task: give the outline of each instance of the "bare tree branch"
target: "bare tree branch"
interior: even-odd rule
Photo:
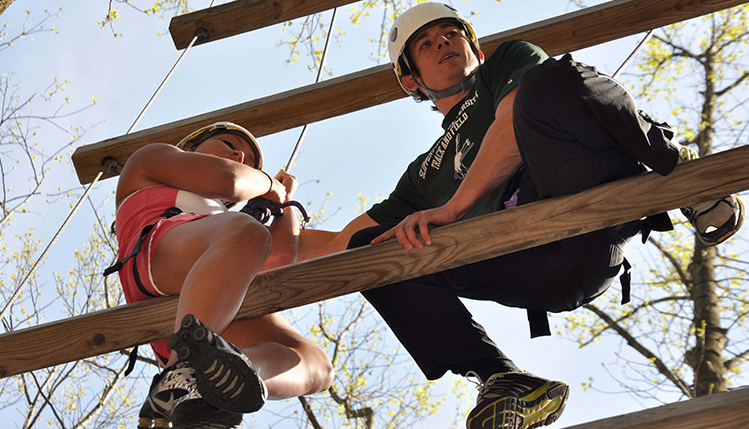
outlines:
[[[659,251],[671,264],[671,265],[677,273],[681,281],[688,289],[692,287],[692,281],[691,277],[688,272],[685,271],[677,259],[658,241],[652,237],[648,237],[648,242],[654,245]]]
[[[593,312],[621,336],[627,341],[628,345],[637,351],[656,366],[659,372],[667,378],[685,395],[689,398],[692,398],[692,394],[686,383],[675,374],[653,353],[644,346],[625,329],[608,316],[605,312],[599,309],[595,306],[591,304],[587,304],[583,307]]]

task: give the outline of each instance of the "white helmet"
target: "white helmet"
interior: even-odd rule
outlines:
[[[390,32],[388,48],[390,60],[399,83],[406,92],[418,100],[426,100],[421,91],[414,92],[407,89],[402,82],[402,77],[412,74],[411,63],[406,47],[411,37],[437,21],[454,21],[462,26],[471,43],[473,51],[480,58],[484,58],[479,49],[479,43],[474,29],[464,16],[451,6],[446,4],[429,2],[417,5],[409,9],[397,17]],[[432,94],[428,94],[429,98],[434,100]]]
[[[238,135],[248,142],[252,148],[255,156],[255,163],[254,168],[258,169],[262,169],[263,163],[263,156],[259,144],[251,133],[246,129],[234,123],[222,121],[201,128],[193,132],[181,140],[176,146],[181,149],[190,151],[199,144],[211,137],[217,134],[222,134],[226,133]]]

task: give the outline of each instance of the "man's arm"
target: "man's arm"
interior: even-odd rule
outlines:
[[[495,112],[495,119],[485,135],[476,157],[462,183],[454,195],[444,206],[415,213],[407,217],[395,227],[373,240],[373,245],[396,237],[401,245],[407,250],[413,247],[422,248],[423,244],[416,234],[418,229],[426,245],[432,244],[428,231],[428,225],[446,225],[460,220],[486,195],[509,178],[521,166],[522,161],[514,134],[512,122],[512,110],[516,87],[500,101]]]
[[[300,235],[299,254],[298,261],[301,261],[318,257],[345,250],[352,235],[362,229],[378,225],[370,216],[364,213],[351,221],[344,229],[338,232],[310,229],[303,230]]]

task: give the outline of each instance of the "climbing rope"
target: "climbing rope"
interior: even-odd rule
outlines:
[[[650,39],[654,33],[655,29],[651,29],[640,42],[615,72],[612,76],[613,79],[617,79],[618,77],[629,64],[631,61],[641,50]]]
[[[302,204],[296,201],[290,201],[284,204],[275,203],[260,197],[255,197],[247,202],[245,206],[240,211],[252,216],[263,224],[269,221],[271,216],[279,216],[283,215],[282,209],[289,206],[293,206],[298,208],[302,214],[306,224],[310,219]],[[315,82],[316,84],[321,81],[322,75],[324,69],[331,38],[337,14],[337,8],[334,7],[331,20]],[[293,165],[310,124],[305,124],[302,130],[288,162],[285,167],[285,171],[289,171]]]
[[[333,11],[330,24],[323,51],[315,82],[316,84],[320,82],[325,65],[329,46],[337,14],[337,8],[334,8]],[[291,168],[295,160],[301,145],[306,135],[309,125],[310,124],[305,124],[288,162],[287,162],[285,170],[288,172]]]
[[[65,220],[35,263],[19,285],[0,313],[0,320],[4,320],[6,315],[10,308],[15,302],[23,289],[33,276],[36,270],[51,248],[77,212],[81,204],[88,196],[93,188],[105,173],[113,175],[118,174],[122,167],[114,158],[108,157],[102,161],[102,167],[93,180],[86,189]],[[125,135],[130,134],[149,108],[187,53],[197,41],[206,38],[208,33],[204,29],[199,28],[189,45],[182,53],[179,58],[126,133]],[[216,2],[212,0],[210,7]]]

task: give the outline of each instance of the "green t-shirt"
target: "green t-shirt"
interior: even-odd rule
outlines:
[[[517,40],[502,43],[493,54],[478,69],[476,82],[463,100],[455,105],[445,117],[442,126],[445,132],[430,149],[410,164],[390,196],[367,211],[368,215],[379,224],[395,224],[414,212],[442,206],[454,195],[475,158],[485,134],[494,120],[497,105],[517,84],[522,74],[528,69],[545,61],[549,57],[542,49],[528,42]],[[470,218],[494,212],[503,208],[502,204],[508,192],[514,192],[515,175],[484,197],[464,218]]]

